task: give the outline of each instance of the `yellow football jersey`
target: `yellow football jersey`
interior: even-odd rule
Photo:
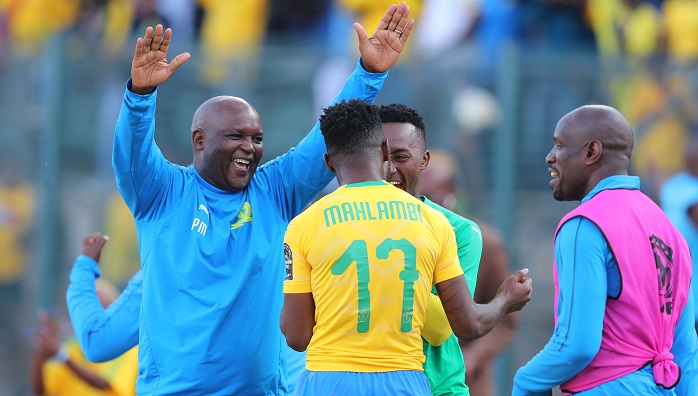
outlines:
[[[70,358],[79,365],[95,372],[110,384],[110,389],[101,390],[93,387],[79,377],[65,364],[52,360],[47,361],[44,370],[45,395],[56,396],[68,395],[91,396],[135,396],[136,381],[138,376],[138,348],[134,347],[120,356],[110,361],[102,363],[92,363],[86,359],[76,339],[72,338],[67,341],[67,345],[70,351]]]
[[[285,238],[287,266],[287,278],[284,284],[284,293],[312,293],[315,304],[315,325],[307,353],[307,370],[320,371],[381,372],[403,370],[423,370],[424,355],[420,334],[425,321],[425,310],[432,285],[464,274],[459,264],[454,232],[444,215],[410,195],[382,181],[345,185],[315,203],[290,223]]]

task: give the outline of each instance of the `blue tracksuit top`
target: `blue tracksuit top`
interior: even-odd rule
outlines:
[[[101,277],[97,262],[85,255],[79,255],[75,262],[70,274],[70,282],[66,292],[67,305],[73,328],[77,339],[86,357],[92,362],[104,362],[114,359],[132,348],[138,344],[138,318],[140,313],[142,288],[142,272],[138,271],[132,278],[116,300],[105,309],[100,302],[96,292],[95,279]]]
[[[249,185],[242,192],[232,193],[218,189],[206,182],[193,168],[174,165],[165,159],[154,141],[156,92],[143,96],[132,93],[127,88],[116,128],[113,152],[113,165],[119,189],[136,220],[143,277],[143,289],[139,328],[139,373],[136,390],[139,395],[187,394],[200,395],[269,395],[286,394],[284,379],[285,340],[280,330],[279,320],[283,297],[282,285],[285,274],[283,239],[287,225],[333,177],[324,164],[322,156],[326,149],[318,123],[296,148],[258,168]],[[359,63],[335,101],[354,98],[373,102],[388,73],[367,73]]]
[[[550,340],[536,356],[516,372],[512,396],[536,396],[551,395],[550,390],[567,381],[589,364],[600,348],[606,299],[619,296],[621,286],[619,269],[607,242],[599,228],[587,218],[577,217],[566,222],[560,229],[556,238],[554,250],[558,273],[560,294],[558,300],[558,323]],[[665,390],[655,384],[650,366],[578,394],[582,396],[651,395],[678,395],[685,396],[698,394],[698,349],[694,325],[693,296],[690,296],[675,330],[674,343],[671,351],[675,361],[681,368],[681,380],[675,389]],[[627,176],[611,176],[603,180],[581,200],[585,202],[601,191],[607,189],[640,189],[639,177]]]

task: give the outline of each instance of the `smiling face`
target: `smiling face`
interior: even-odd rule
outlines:
[[[558,123],[554,133],[553,139],[554,143],[553,147],[546,157],[546,161],[549,165],[548,170],[552,178],[550,185],[553,190],[553,195],[556,200],[561,201],[568,201],[581,200],[585,195],[589,179],[585,165],[585,148],[589,145],[579,140],[584,135],[580,133],[573,133],[572,129],[573,125],[569,117],[563,117]]]
[[[546,157],[552,179],[550,183],[556,200],[564,201],[581,200],[600,182],[608,177],[618,175],[627,175],[633,147],[633,131],[627,119],[616,109],[603,105],[585,105],[574,110],[566,115],[558,122],[553,136],[554,146]]]
[[[403,190],[416,197],[419,196],[418,184],[420,179],[421,173],[426,167],[429,161],[429,153],[425,148],[425,144],[420,137],[420,134],[413,124],[407,123],[383,123],[382,128],[388,143],[391,167],[387,180],[389,183]]]
[[[194,166],[198,173],[210,184],[220,189],[232,192],[238,192],[248,186],[263,155],[263,133],[259,116],[255,109],[245,101],[239,98],[229,97],[216,97],[204,103],[196,112],[192,126],[192,144],[194,152]]]

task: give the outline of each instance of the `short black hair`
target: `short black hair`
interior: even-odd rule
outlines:
[[[325,142],[328,154],[333,157],[342,160],[357,154],[363,153],[366,149],[380,147],[385,139],[382,128],[378,107],[372,104],[356,99],[346,100],[324,109],[324,114],[320,116],[320,126]]]
[[[382,105],[379,107],[381,122],[384,123],[408,123],[413,125],[417,130],[419,134],[419,137],[422,141],[424,150],[426,150],[426,128],[422,116],[414,109],[402,104],[392,103],[394,104]]]

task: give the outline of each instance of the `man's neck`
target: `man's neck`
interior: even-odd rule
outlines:
[[[336,173],[337,180],[339,185],[353,184],[358,183],[373,181],[379,181],[383,180],[381,172],[373,169],[365,168],[363,169],[359,168],[357,169],[352,169],[344,171],[340,170],[337,170]]]

